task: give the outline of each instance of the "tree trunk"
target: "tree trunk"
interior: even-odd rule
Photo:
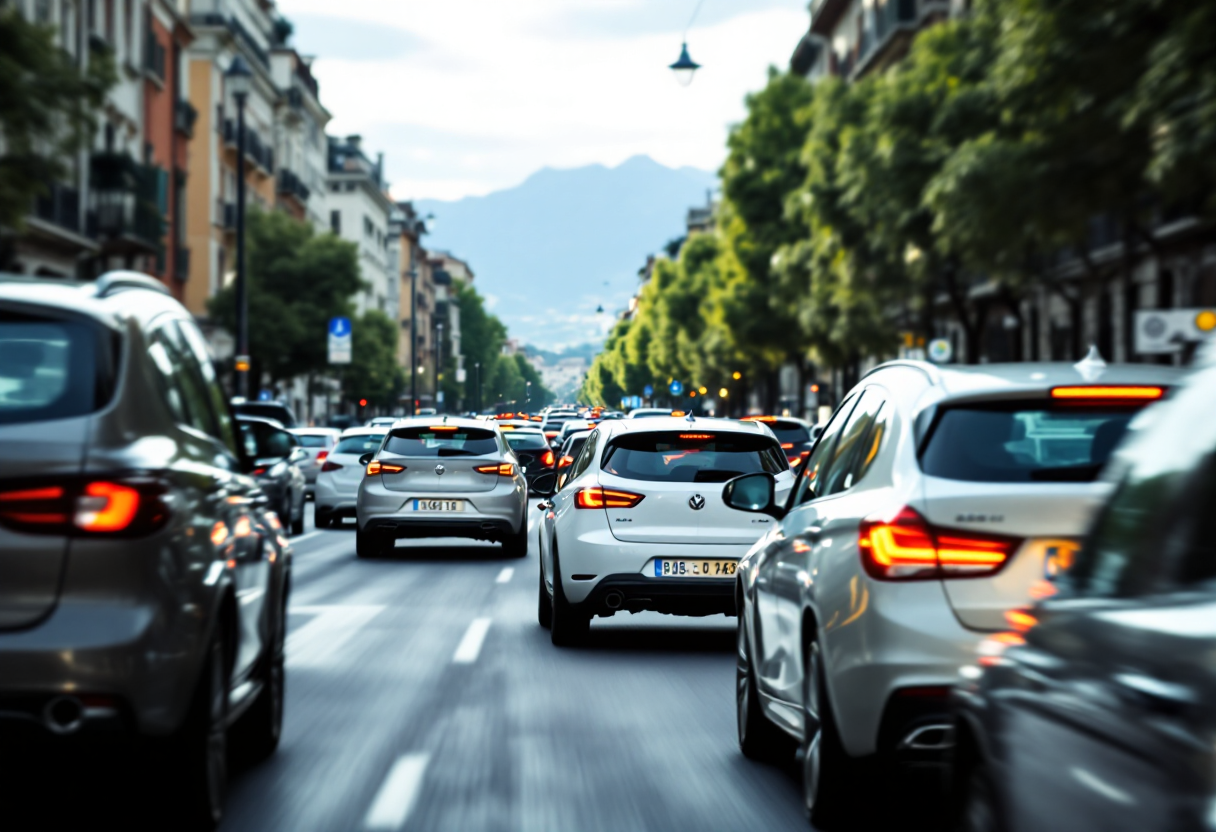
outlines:
[[[958,269],[956,264],[947,263],[942,272],[945,286],[953,308],[964,331],[964,342],[966,354],[966,364],[979,364],[980,346],[985,322],[986,304],[973,304],[964,287],[960,286],[958,279]]]

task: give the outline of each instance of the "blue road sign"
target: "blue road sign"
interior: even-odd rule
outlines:
[[[653,386],[648,384],[644,388],[644,395],[647,397],[651,397],[654,391]]]
[[[271,389],[261,389],[259,392],[258,399],[259,401],[266,402],[272,401],[273,398]]]
[[[349,318],[343,317],[335,317],[330,319],[329,323],[328,334],[333,337],[338,338],[345,338],[351,336],[351,323]]]
[[[683,384],[678,380],[674,380],[676,381],[672,381],[669,388],[672,395],[681,395],[684,389]]]

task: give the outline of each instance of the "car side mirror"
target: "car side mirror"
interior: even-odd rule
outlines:
[[[289,459],[290,462],[297,463],[303,461],[309,457],[308,452],[302,447],[297,447],[292,450]]]
[[[372,451],[364,454],[359,457],[359,465],[365,466],[371,462],[374,459],[375,455]]]
[[[557,490],[556,479],[556,475],[552,473],[545,473],[535,478],[529,487],[529,492],[533,494],[547,498],[553,495]]]
[[[779,519],[784,515],[784,510],[775,504],[775,479],[772,474],[765,472],[758,472],[734,478],[726,483],[722,493],[723,499],[727,506],[736,510],[752,513],[764,513]]]

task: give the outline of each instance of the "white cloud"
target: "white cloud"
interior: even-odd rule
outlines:
[[[318,56],[313,68],[321,83],[323,103],[335,114],[331,134],[362,133],[367,148],[384,152],[395,196],[453,198],[514,185],[541,166],[570,167],[596,162],[614,166],[632,155],[645,153],[665,165],[715,169],[721,162],[728,125],[743,116],[743,95],[762,86],[768,65],[784,65],[806,25],[805,0],[771,0],[738,5],[737,0],[706,0],[699,24],[687,36],[692,57],[704,65],[691,87],[680,88],[666,67],[678,56],[682,28],[694,4],[681,11],[673,0],[658,3],[635,0],[443,0],[350,0],[341,7],[343,26],[326,29],[324,18],[334,14],[332,0],[279,0],[287,17],[298,16],[298,48]],[[361,29],[377,44],[362,61],[356,40]],[[403,46],[399,53],[385,45],[384,29],[400,32]],[[327,57],[327,36],[333,47]]]

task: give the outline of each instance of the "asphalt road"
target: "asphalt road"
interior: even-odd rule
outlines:
[[[733,733],[734,618],[691,619],[645,614],[596,619],[585,648],[557,649],[537,622],[537,557],[506,560],[497,545],[441,541],[399,542],[394,558],[369,562],[355,560],[353,526],[297,537],[288,647],[288,686],[283,744],[275,757],[255,769],[235,774],[224,830],[298,832],[379,829],[436,830],[807,830],[794,772],[754,765],[739,755]]]

